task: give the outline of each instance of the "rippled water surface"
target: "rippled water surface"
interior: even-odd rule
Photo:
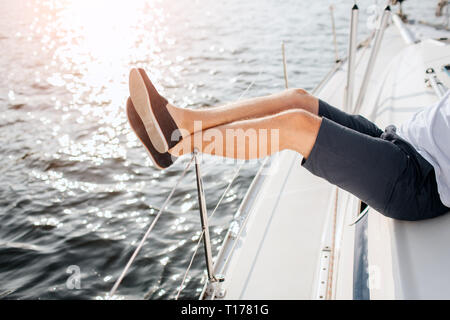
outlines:
[[[154,168],[127,123],[124,108],[128,92],[127,80],[129,68],[136,66],[144,67],[163,94],[176,105],[188,108],[202,108],[233,101],[245,94],[243,98],[272,93],[283,89],[284,85],[280,47],[281,41],[285,41],[290,85],[311,90],[333,65],[334,54],[328,5],[334,3],[340,56],[346,52],[350,9],[354,1],[240,0],[210,1],[206,0],[128,1],[84,0],[0,0],[0,298],[15,299],[101,299],[105,297],[184,168],[187,159],[180,159],[169,170],[159,171]],[[200,227],[194,172],[190,169],[119,289],[117,298],[134,299],[170,299],[174,298],[199,237]],[[228,227],[258,167],[258,163],[244,163],[242,170],[210,223],[213,248],[216,255]],[[202,164],[208,209],[212,211],[240,163],[209,157]],[[196,298],[201,290],[205,266],[201,249],[197,255],[180,298]],[[435,1],[408,1],[404,8],[413,15],[433,19]],[[370,13],[366,10],[374,1],[360,1],[361,13],[360,40],[369,33],[365,23]],[[71,270],[80,270],[80,289],[71,289],[67,285]]]

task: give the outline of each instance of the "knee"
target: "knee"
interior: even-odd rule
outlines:
[[[286,90],[286,94],[290,97],[294,99],[300,99],[307,95],[309,95],[309,93],[305,90],[301,88],[291,88],[293,89],[288,89]]]
[[[282,123],[282,127],[280,131],[283,148],[297,151],[305,157],[308,157],[314,145],[321,125],[322,119],[319,117],[307,111],[299,109],[296,109],[282,114],[283,119]]]
[[[310,112],[306,110],[300,109],[294,109],[283,113],[282,116],[291,126],[296,127],[301,126],[303,127],[308,124],[312,122],[316,122],[316,121],[321,119]]]
[[[291,105],[296,107],[297,108],[304,109],[310,112],[317,114],[318,112],[318,99],[316,98],[305,90],[300,88],[296,88],[294,89],[288,89],[287,92],[290,102]]]

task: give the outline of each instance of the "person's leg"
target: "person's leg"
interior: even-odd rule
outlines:
[[[224,105],[225,106],[203,108],[199,110],[186,109],[177,107],[169,103],[167,105],[167,109],[175,121],[179,128],[185,130],[181,136],[186,136],[195,132],[237,121],[268,116],[293,109],[305,110],[313,114],[318,114],[318,99],[301,89],[291,89],[282,92],[262,97],[253,98]],[[197,127],[193,128],[196,121]],[[197,125],[201,123],[201,126]]]
[[[374,209],[387,216],[398,219],[411,220],[411,213],[393,203],[393,198],[398,202],[406,198],[411,194],[411,190],[400,189],[398,182],[402,180],[409,166],[409,156],[396,145],[379,137],[374,137],[343,126],[323,116],[321,127],[314,146],[308,158],[302,160],[302,165],[310,172],[351,193]]]
[[[316,115],[327,118],[343,126],[374,137],[379,137],[384,132],[371,121],[360,115],[349,114],[311,95],[302,89],[292,89],[267,96],[250,99],[225,105],[220,107],[204,108],[200,110],[194,110],[179,108],[168,103],[168,109],[179,127],[186,130],[184,136],[200,130],[194,127],[194,121],[200,121],[202,130],[229,123],[242,120],[262,117],[275,114],[289,110],[304,110]]]
[[[237,121],[268,116],[288,110],[297,109],[304,110],[321,117],[325,117],[351,129],[376,137],[380,136],[381,131],[377,126],[361,116],[348,114],[311,95],[302,89],[291,89],[267,96],[249,99],[228,104],[224,106],[204,108],[197,110],[180,108],[173,105],[159,95],[143,69],[137,70],[133,69],[130,74],[130,88],[131,98],[136,100],[138,112],[145,123],[151,122],[152,118],[148,116],[146,99],[154,100],[156,112],[163,115],[165,112],[157,109],[165,109],[170,116],[164,118],[165,123],[170,120],[175,124],[168,127],[181,129],[181,136],[185,137],[195,132]],[[146,125],[149,135],[153,138],[152,125]],[[159,142],[157,138],[152,140],[155,142]],[[174,132],[168,132],[169,136]],[[159,106],[158,102],[163,105]]]
[[[346,113],[330,105],[322,100],[318,99],[299,89],[292,90],[269,96],[251,99],[245,101],[214,108],[198,111],[180,109],[172,106],[171,108],[175,109],[183,116],[187,117],[192,122],[196,119],[204,119],[206,124],[201,130],[207,130],[215,127],[221,132],[225,130],[241,126],[246,129],[260,129],[264,128],[269,129],[277,125],[283,126],[284,117],[277,115],[274,117],[269,117],[278,110],[285,111],[295,111],[291,115],[297,116],[296,111],[306,111],[310,114],[329,119],[345,127],[373,137],[380,137],[383,131],[376,126],[376,125],[360,115],[354,115]],[[193,137],[189,137],[184,143],[185,146],[193,141]],[[195,140],[202,141],[201,134],[197,134]],[[222,123],[231,125],[227,126],[221,125],[215,126],[215,123]],[[190,134],[200,131],[192,129],[188,131]],[[206,135],[207,138],[213,133],[210,131]],[[244,119],[254,119],[245,123]],[[182,136],[188,137],[188,134]],[[188,153],[191,150],[186,149]]]
[[[333,121],[343,126],[357,131],[361,133],[366,134],[373,137],[380,137],[383,132],[381,129],[372,122],[368,120],[364,117],[360,115],[349,114],[343,111],[332,106],[323,100],[319,100],[318,105],[318,114],[320,117],[324,117]]]
[[[202,153],[241,159],[251,159],[260,158],[285,149],[295,150],[304,156],[302,165],[312,173],[353,194],[373,208],[385,215],[398,219],[411,220],[411,213],[392,203],[391,199],[395,198],[397,203],[406,198],[411,192],[397,187],[399,181],[405,173],[408,166],[408,157],[398,146],[389,141],[368,135],[343,126],[325,117],[320,117],[302,110],[292,110],[272,116],[236,122],[220,126],[196,133],[184,139],[168,152],[178,156],[192,152],[195,146]],[[266,140],[261,140],[262,132],[267,129],[269,138],[273,130],[279,130],[279,140],[278,146],[274,145],[270,138]],[[252,133],[256,134],[257,140],[251,140]]]
[[[202,153],[232,158],[248,160],[262,158],[282,150],[288,149],[293,150],[301,154],[307,159],[315,142],[321,123],[321,118],[313,114],[303,110],[290,110],[278,114],[260,118],[239,121],[219,126],[195,133],[182,139],[176,146],[168,151],[173,155],[180,156],[187,153],[191,153],[196,147]]]

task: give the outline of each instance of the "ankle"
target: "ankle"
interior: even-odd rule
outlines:
[[[170,114],[174,120],[180,130],[180,131],[185,132],[181,135],[184,136],[189,135],[193,133],[193,125],[195,120],[195,116],[193,114],[193,110],[181,108],[169,104],[168,103],[167,108]]]

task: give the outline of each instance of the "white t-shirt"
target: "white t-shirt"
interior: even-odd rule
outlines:
[[[440,199],[445,206],[450,207],[450,89],[439,102],[418,112],[408,121],[402,124],[397,130],[397,134],[414,146],[417,151],[434,167]]]

